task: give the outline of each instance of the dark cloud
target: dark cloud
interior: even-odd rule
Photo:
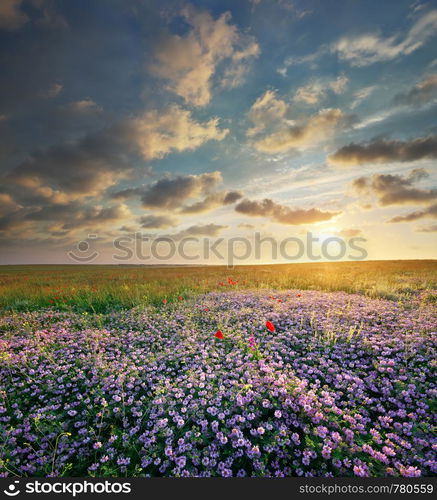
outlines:
[[[141,196],[143,189],[141,188],[127,188],[115,192],[110,194],[110,198],[114,199],[115,200],[126,200],[130,198],[132,198],[136,196]]]
[[[0,219],[0,231],[3,236],[10,236],[10,232],[15,232],[15,236],[18,236],[17,230],[31,226],[34,233],[42,231],[57,236],[65,236],[74,230],[82,228],[89,228],[97,232],[101,227],[109,223],[113,224],[130,218],[131,214],[127,206],[122,204],[111,206],[91,206],[83,205],[77,202],[63,204],[49,204],[37,207],[22,207],[4,214]]]
[[[410,222],[425,218],[437,218],[437,203],[421,210],[415,211],[405,215],[396,216],[389,220],[388,223]]]
[[[352,143],[341,148],[333,154],[328,157],[329,161],[334,164],[343,165],[359,165],[369,163],[410,162],[425,159],[430,159],[437,158],[437,136],[428,136],[406,141],[402,141],[379,139],[363,144]]]
[[[188,237],[198,237],[202,236],[209,237],[214,237],[218,236],[220,232],[225,229],[229,227],[225,225],[221,225],[210,223],[211,224],[199,225],[194,225],[173,235],[168,235],[167,237],[178,240]]]
[[[146,162],[151,159],[160,158],[173,151],[193,150],[210,139],[221,140],[226,134],[218,129],[216,118],[202,124],[192,119],[191,113],[176,106],[172,106],[160,113],[155,110],[149,111],[138,117],[121,120],[97,132],[91,133],[74,142],[65,142],[33,153],[23,162],[5,176],[4,182],[18,186],[21,194],[24,188],[32,194],[53,196],[66,195],[90,195],[95,196],[117,182],[120,178],[132,173],[132,165],[139,160]],[[216,184],[221,178],[219,172],[197,176],[189,176],[175,180],[163,179],[151,190],[144,191],[144,203],[159,206],[162,201],[162,194],[167,188],[170,196],[184,196],[199,189],[203,192],[208,192],[208,187]],[[91,101],[79,101],[86,104],[85,108],[89,107]]]
[[[138,148],[132,135],[131,124],[127,122],[121,122],[116,125],[85,136],[76,142],[58,144],[45,149],[36,151],[29,155],[27,159],[2,177],[3,191],[7,189],[15,198],[28,205],[40,202],[51,202],[55,204],[70,199],[86,196],[95,196],[102,192],[121,178],[129,175],[132,171],[132,156],[139,157]]]
[[[220,172],[207,173],[196,175],[178,176],[173,178],[167,177],[160,180],[145,189],[141,196],[142,205],[147,208],[173,208],[181,206],[183,201],[211,191],[222,179]]]
[[[148,186],[137,188],[128,188],[113,194],[112,198],[129,198],[133,196],[140,196],[142,205],[146,208],[176,208],[181,207],[186,200],[200,195],[209,193],[222,179],[220,172],[211,172],[198,175],[189,175],[173,177],[167,176]]]
[[[396,105],[421,106],[426,104],[436,99],[437,97],[437,74],[433,74],[428,76],[418,83],[406,93],[399,93],[394,98],[394,102]]]
[[[18,211],[14,211],[16,212],[12,212],[5,214],[0,215],[0,235],[4,236],[5,235],[9,235],[10,232],[17,231],[25,227],[30,224],[24,219],[22,212]]]
[[[242,193],[238,191],[224,191],[222,192],[213,193],[209,195],[202,200],[191,205],[186,206],[181,209],[181,214],[193,214],[206,212],[218,207],[234,203],[243,197]]]
[[[297,225],[304,224],[311,224],[317,222],[328,220],[340,214],[340,212],[324,212],[317,208],[305,209],[293,209],[287,206],[275,203],[270,199],[259,200],[253,201],[245,199],[235,206],[236,211],[250,216],[269,217],[274,221],[283,224]]]
[[[354,180],[352,184],[358,192],[368,194],[373,194],[377,196],[379,203],[383,206],[402,204],[425,204],[437,199],[437,189],[422,189],[414,187],[414,183],[429,176],[429,174],[423,169],[414,169],[407,176],[388,174],[376,174],[370,177],[361,177]]]
[[[224,198],[223,203],[225,205],[234,203],[240,199],[242,198],[243,194],[239,191],[227,191]]]
[[[210,139],[222,139],[226,133],[218,129],[216,118],[202,124],[192,119],[190,111],[173,106],[160,112],[153,110],[133,118],[122,119],[99,131],[86,134],[74,141],[57,144],[35,151],[0,178],[0,203],[4,204],[8,198],[9,205],[0,222],[1,226],[10,229],[34,222],[65,219],[65,226],[55,232],[85,227],[87,220],[95,224],[118,219],[117,208],[109,206],[103,208],[96,214],[95,203],[101,202],[108,188],[116,184],[122,179],[141,173],[147,175],[150,171],[147,162],[155,158],[161,158],[173,151],[193,150]],[[144,205],[152,208],[180,206],[180,200],[209,195],[212,190],[221,180],[220,171],[198,175],[164,179],[144,189],[130,189],[117,193],[113,198],[120,198],[135,194],[140,196]],[[91,103],[86,101],[85,108]]]
[[[151,229],[166,228],[176,226],[178,222],[176,218],[170,216],[162,215],[147,215],[140,218],[139,222],[140,222],[142,228]]]
[[[193,236],[218,236],[219,232],[229,227],[225,225],[219,225],[211,223],[212,224],[200,225],[194,225],[183,231],[179,234],[183,233],[188,236],[188,235]]]
[[[177,177],[167,176],[150,185],[137,188],[128,188],[117,192],[111,195],[113,199],[125,199],[137,196],[141,199],[141,203],[145,208],[154,209],[172,209],[177,211],[182,214],[193,214],[205,212],[217,207],[230,204],[235,202],[243,196],[239,191],[229,191],[213,192],[214,188],[223,180],[220,172],[216,171],[197,175],[175,176]],[[198,198],[203,196],[205,198],[190,205],[184,205],[188,200]]]

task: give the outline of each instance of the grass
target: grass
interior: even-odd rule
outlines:
[[[101,313],[130,308],[137,305],[159,303],[165,299],[169,301],[178,300],[179,296],[186,297],[214,290],[240,289],[314,289],[328,291],[344,291],[352,293],[361,293],[370,297],[406,301],[420,293],[425,302],[436,302],[437,260],[418,260],[414,261],[378,261],[238,266],[231,270],[223,266],[199,267],[166,267],[49,265],[0,266],[0,308],[7,311],[31,311],[45,307]]]

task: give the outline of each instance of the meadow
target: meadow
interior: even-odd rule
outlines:
[[[0,309],[20,311],[36,310],[47,307],[102,313],[142,305],[157,304],[164,300],[171,301],[182,295],[186,297],[230,288],[234,290],[273,289],[283,290],[292,289],[338,291],[363,294],[370,297],[406,301],[420,293],[424,300],[434,301],[437,287],[437,261],[429,260],[412,261],[377,261],[239,266],[229,270],[226,266],[181,267],[89,266],[72,265],[68,266],[0,266]]]
[[[300,264],[271,266],[150,268],[97,266],[4,266],[0,271],[0,476],[116,476],[224,477],[345,476],[432,476],[437,472],[436,407],[436,292],[437,261],[383,261],[379,262]]]

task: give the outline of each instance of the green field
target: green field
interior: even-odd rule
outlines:
[[[378,261],[242,266],[229,269],[224,266],[198,267],[164,267],[47,265],[0,266],[0,308],[7,311],[23,311],[49,307],[59,309],[95,312],[107,312],[117,309],[124,309],[143,304],[155,304],[164,300],[173,301],[213,290],[246,289],[311,289],[315,290],[357,292],[370,297],[406,301],[420,294],[424,302],[436,302],[437,260],[415,260],[411,261]]]

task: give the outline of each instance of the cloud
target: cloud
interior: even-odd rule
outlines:
[[[395,216],[387,222],[391,223],[410,222],[425,218],[437,218],[437,203],[424,209],[412,212],[405,215]]]
[[[186,215],[202,213],[212,210],[218,207],[232,204],[242,198],[243,194],[239,191],[231,190],[213,191],[223,180],[220,172],[216,171],[209,173],[205,173],[197,175],[173,176],[168,175],[152,184],[138,188],[128,188],[112,194],[112,199],[126,199],[132,197],[138,196],[141,200],[143,207],[151,209],[159,209],[174,210],[181,214]],[[190,200],[198,199],[200,197],[204,198],[191,204],[186,204]]]
[[[181,206],[183,201],[207,193],[213,189],[216,185],[222,181],[222,177],[220,172],[216,171],[217,172],[207,173],[196,175],[178,176],[174,178],[167,177],[160,180],[145,189],[141,196],[142,205],[147,208],[165,208],[169,209]]]
[[[74,201],[69,203],[55,203],[32,207],[21,207],[3,214],[0,218],[0,232],[4,238],[12,235],[17,238],[17,229],[24,228],[31,228],[32,235],[49,232],[53,235],[65,236],[71,232],[83,228],[88,228],[95,232],[108,225],[112,225],[132,218],[129,208],[125,204],[120,204],[112,206],[93,206],[85,205]],[[18,237],[25,237],[29,234],[24,233]]]
[[[45,90],[40,92],[40,97],[45,98],[53,98],[57,96],[61,93],[63,89],[63,85],[58,83],[53,83]]]
[[[186,206],[181,209],[179,213],[186,214],[191,214],[202,213],[207,212],[215,208],[222,206],[229,205],[234,203],[243,197],[242,193],[238,191],[224,191],[220,192],[212,193],[202,200],[191,205]]]
[[[317,51],[313,52],[313,53],[302,56],[290,56],[285,59],[282,66],[277,69],[277,71],[281,76],[286,77],[288,72],[288,67],[296,65],[305,64],[314,65],[317,59],[322,55],[327,53],[328,51],[326,47],[322,47]]]
[[[19,207],[18,206],[10,195],[6,193],[0,193],[0,212],[3,213],[9,211],[14,210]]]
[[[68,220],[62,225],[62,229],[67,231],[80,228],[87,227],[96,231],[105,225],[110,224],[112,225],[121,221],[132,218],[132,214],[127,206],[123,204],[104,207],[87,207],[75,213],[73,218],[71,213],[67,214]]]
[[[9,31],[14,31],[19,29],[25,25],[29,20],[29,16],[21,10],[22,0],[2,0],[0,3],[0,28]]]
[[[198,225],[192,226],[178,234],[182,234],[194,236],[216,236],[224,229],[229,226],[223,225],[219,225],[211,223],[211,224],[202,225]]]
[[[196,237],[201,236],[214,237],[218,236],[220,232],[224,229],[229,227],[225,225],[221,225],[210,223],[211,224],[199,225],[194,225],[173,235],[169,235],[168,237],[176,240],[182,239],[188,237]]]
[[[344,92],[346,90],[349,80],[345,75],[341,75],[334,80],[328,83],[328,87],[336,94],[340,94]]]
[[[205,122],[198,122],[193,119],[190,111],[182,109],[181,107],[173,105],[168,108],[165,112],[160,112],[156,110],[148,111],[139,117],[131,121],[131,133],[141,150],[144,157],[150,159],[161,158],[171,152],[190,151],[196,149],[204,143],[211,140],[222,141],[230,131],[227,129],[218,129],[219,119],[215,117]]]
[[[63,106],[62,110],[68,113],[77,114],[83,114],[98,113],[102,111],[102,108],[96,104],[93,100],[89,99],[85,99],[72,102]]]
[[[116,199],[136,196],[140,196],[142,204],[145,208],[152,208],[169,209],[180,208],[187,200],[204,195],[208,195],[218,184],[222,182],[222,177],[220,172],[217,171],[209,173],[205,173],[197,175],[189,175],[172,177],[168,175],[152,184],[141,188],[129,188],[113,194],[112,197]]]
[[[167,81],[167,88],[184,99],[187,103],[197,106],[205,106],[211,100],[212,92],[213,78],[216,74],[219,66],[225,61],[227,65],[223,78],[222,85],[229,86],[241,85],[248,60],[260,54],[258,45],[253,37],[240,33],[235,25],[230,24],[231,15],[228,11],[215,20],[208,12],[200,12],[190,5],[182,9],[181,15],[190,28],[186,34],[170,34],[159,41],[154,54],[154,62],[149,66],[152,74]]]
[[[0,0],[0,29],[8,31],[15,31],[20,29],[26,25],[30,20],[28,14],[22,10],[23,0]],[[57,14],[53,9],[53,5],[46,0],[32,0],[30,3],[33,11],[39,10],[39,15],[33,20],[35,24],[63,27],[67,27],[67,23],[64,17]]]
[[[268,153],[278,153],[287,151],[291,149],[306,149],[322,142],[333,136],[338,128],[345,127],[350,123],[350,117],[346,116],[340,109],[332,108],[321,110],[316,114],[299,123],[288,124],[285,121],[271,133],[263,137],[257,139],[254,143],[256,149],[261,152]]]
[[[268,90],[255,101],[248,114],[248,119],[252,122],[253,126],[247,130],[246,135],[250,137],[255,135],[264,130],[271,123],[283,118],[289,109],[289,105],[283,100],[276,97],[276,92],[272,90]]]
[[[414,52],[424,45],[436,34],[437,26],[437,10],[431,10],[415,22],[404,36],[397,34],[388,37],[384,37],[376,33],[370,33],[359,35],[344,36],[330,46],[331,52],[337,53],[340,58],[349,62],[352,66],[361,67],[367,66],[374,63],[392,60],[398,57],[408,55]]]
[[[122,219],[131,215],[127,206],[123,204],[105,207],[101,206],[83,206],[77,202],[73,202],[68,204],[55,204],[29,210],[25,217],[26,220],[41,221],[61,221],[65,223],[63,227],[68,228],[86,226],[96,221],[113,221]]]
[[[142,216],[139,220],[141,227],[148,229],[152,229],[165,228],[176,226],[179,221],[175,218],[170,216],[164,215],[145,215],[147,216]]]
[[[361,144],[351,143],[341,148],[333,154],[328,157],[329,162],[336,165],[347,166],[361,165],[367,163],[411,162],[420,160],[437,158],[437,136],[429,136],[403,141],[377,139],[367,143]]]
[[[412,204],[426,204],[432,202],[437,199],[437,189],[422,189],[414,187],[414,183],[430,176],[424,169],[413,169],[407,176],[387,174],[375,174],[370,177],[361,177],[353,181],[354,188],[360,193],[373,194],[377,196],[380,205],[385,206],[391,205]]]
[[[419,107],[428,103],[436,99],[437,97],[437,74],[431,74],[423,79],[407,92],[397,94],[394,98],[394,103],[397,105],[402,105]]]
[[[303,102],[307,104],[315,104],[319,102],[326,94],[326,89],[320,80],[313,80],[306,85],[298,88],[292,100],[299,102]]]
[[[279,73],[286,77],[288,67],[301,64],[312,64],[320,58],[333,53],[340,59],[348,62],[351,66],[360,67],[365,67],[375,63],[387,61],[411,54],[423,46],[435,36],[437,27],[437,10],[431,10],[416,21],[411,27],[406,34],[397,33],[393,35],[385,37],[376,32],[342,36],[339,40],[329,45],[323,45],[317,50],[312,53],[301,56],[291,56],[285,59],[282,67],[278,69]]]
[[[307,104],[316,104],[321,100],[326,97],[328,91],[331,91],[336,94],[340,94],[344,92],[347,86],[349,80],[345,75],[341,75],[334,80],[329,81],[325,81],[321,79],[313,79],[306,85],[298,88],[294,96],[293,100],[297,102],[303,102]]]
[[[437,224],[433,224],[433,225],[428,226],[424,226],[414,229],[418,232],[430,233],[431,232],[437,232]]]
[[[287,206],[276,203],[270,199],[258,200],[253,201],[246,199],[237,204],[235,208],[236,212],[255,217],[268,217],[275,222],[292,225],[309,224],[329,220],[341,212],[325,212],[316,208],[304,209],[291,208]]]
[[[58,144],[43,150],[36,151],[4,177],[3,183],[16,188],[14,193],[21,198],[28,197],[47,200],[51,199],[55,202],[82,196],[96,196],[132,172],[132,158],[141,159],[146,161],[162,157],[174,151],[194,150],[205,142],[212,139],[221,140],[228,131],[218,129],[216,118],[202,123],[193,120],[189,111],[173,106],[159,113],[155,110],[146,112],[138,117],[122,120],[114,125],[94,133],[89,134],[75,142]]]
[[[157,158],[161,158],[174,151],[193,150],[207,140],[222,138],[226,132],[218,130],[215,120],[202,123],[193,120],[190,113],[178,107],[171,107],[161,112],[150,111],[134,118],[125,119],[94,133],[90,133],[75,141],[56,144],[47,148],[34,151],[22,162],[1,177],[0,198],[8,197],[14,202],[2,216],[0,224],[4,229],[28,227],[49,220],[60,220],[61,215],[66,214],[63,231],[85,226],[86,222],[102,223],[106,220],[116,220],[122,216],[123,206],[113,207],[102,207],[96,214],[94,206],[107,190],[122,179],[130,178],[135,170],[134,165],[139,164],[143,174],[149,172],[148,161]],[[220,173],[201,175],[194,184],[189,182],[187,188],[193,195],[198,192],[206,196],[210,192],[208,188],[221,180]],[[144,190],[144,202],[153,206],[155,200],[159,207],[159,184],[155,191]]]
[[[23,162],[5,176],[4,183],[17,197],[25,202],[32,203],[39,200],[50,201],[56,203],[83,196],[96,196],[123,176],[127,174],[131,166],[126,157],[125,153],[133,153],[133,144],[111,130],[106,130],[86,136],[75,143],[64,143],[52,146],[44,150],[35,151]]]
[[[135,227],[131,226],[124,225],[119,228],[119,231],[131,233],[134,233],[135,231]]]
[[[351,109],[355,109],[359,104],[373,93],[377,87],[376,85],[374,85],[370,86],[364,87],[360,89],[353,94],[354,98],[350,107]]]

